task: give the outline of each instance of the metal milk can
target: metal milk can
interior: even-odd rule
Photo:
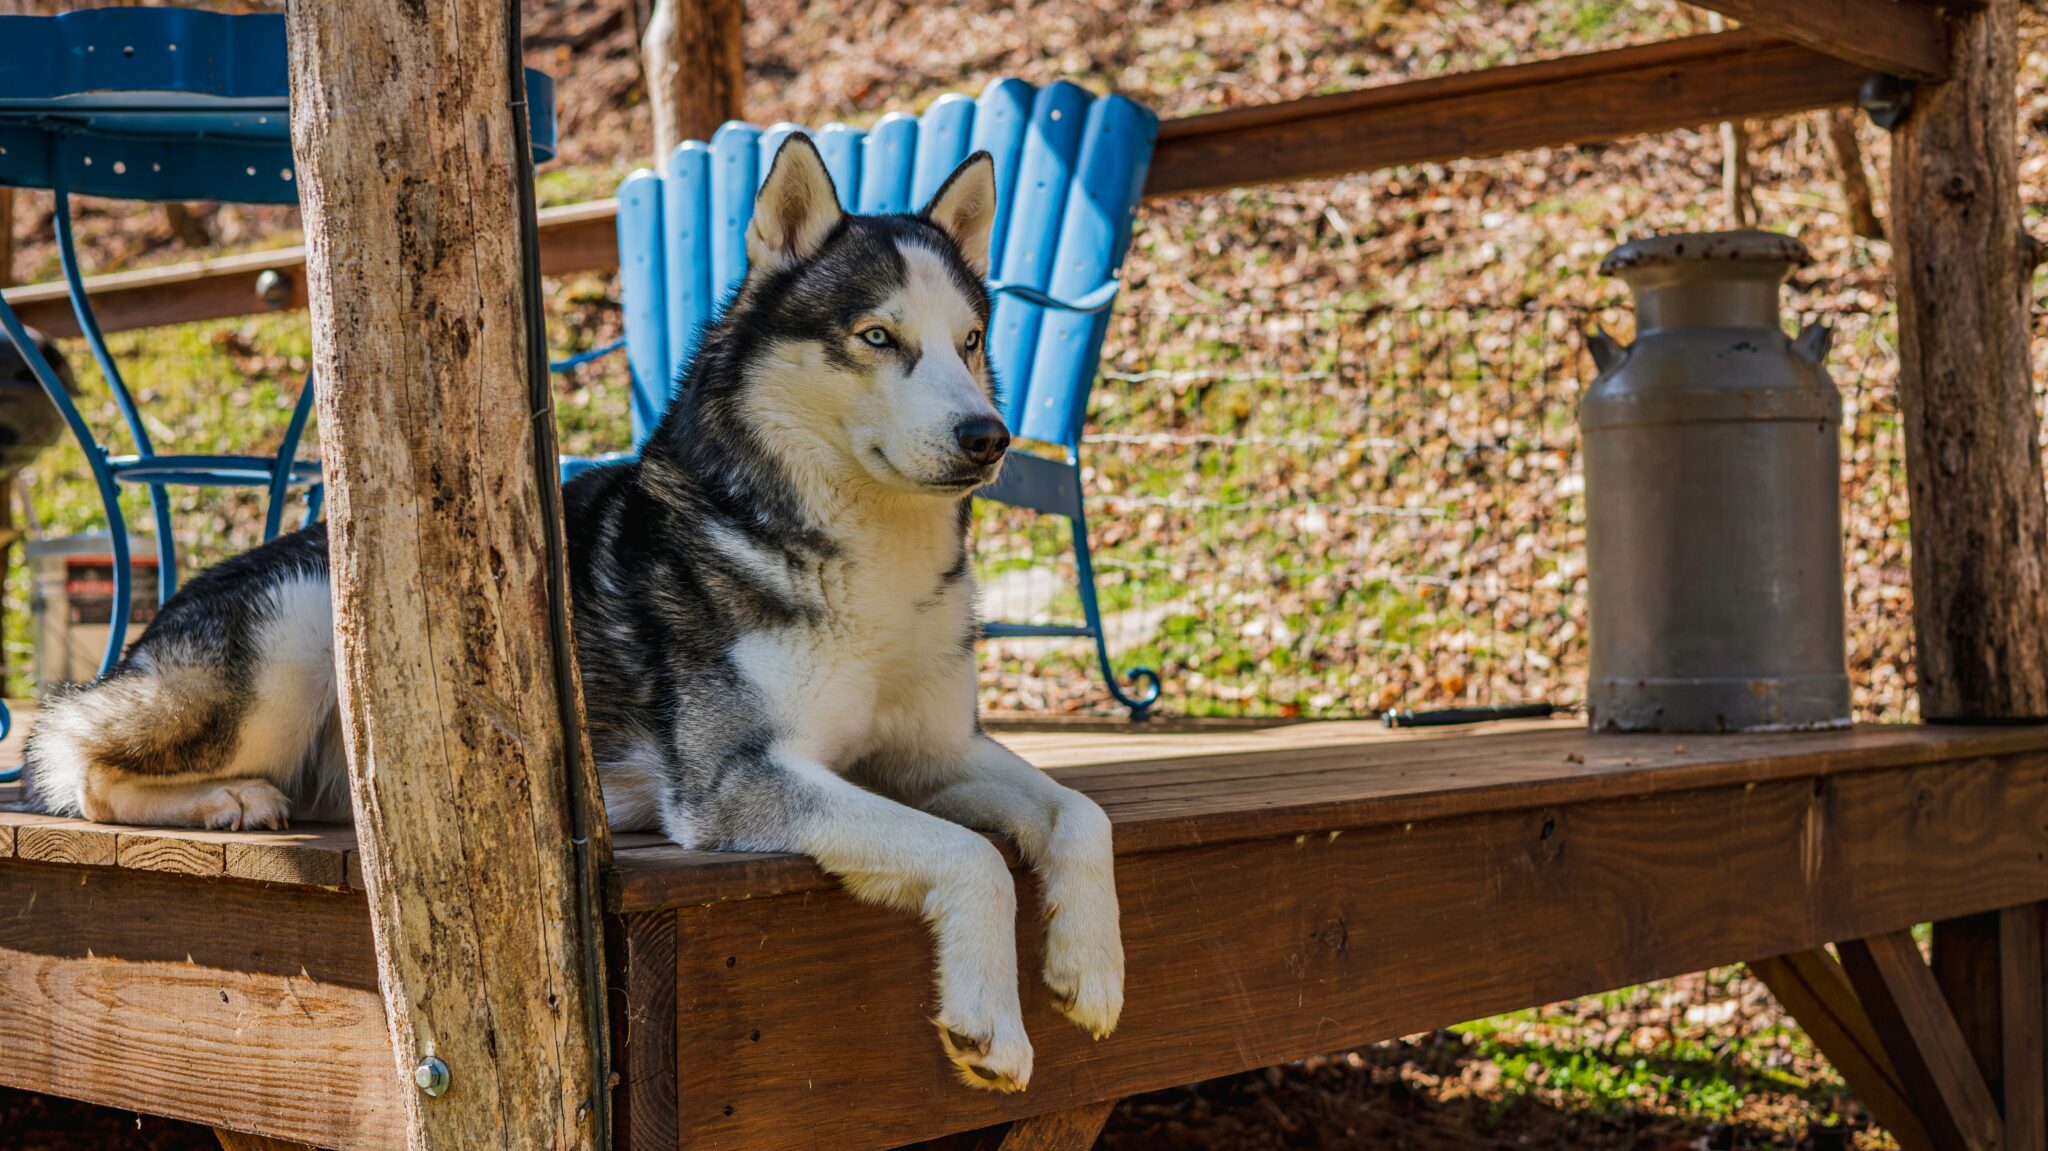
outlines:
[[[1844,726],[1851,716],[1845,662],[1840,492],[1840,398],[1823,365],[1831,334],[1818,324],[1789,339],[1779,325],[1779,289],[1790,269],[1811,259],[1794,238],[1760,231],[1660,236],[1629,242],[1608,255],[1600,270],[1622,277],[1635,297],[1637,340],[1625,348],[1601,332],[1588,337],[1599,372],[1580,408],[1586,491],[1591,661],[1588,703],[1594,729],[1687,732],[1788,730]]]

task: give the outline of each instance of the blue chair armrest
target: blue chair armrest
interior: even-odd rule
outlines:
[[[1025,285],[991,281],[988,286],[991,295],[1007,295],[1037,306],[1066,312],[1097,313],[1107,310],[1113,303],[1121,287],[1120,281],[1112,279],[1075,300],[1062,300]]]
[[[565,484],[586,472],[617,461],[635,458],[636,452],[612,452],[593,457],[562,456],[559,461],[560,482]]]

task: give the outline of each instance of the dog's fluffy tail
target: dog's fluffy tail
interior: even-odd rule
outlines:
[[[32,804],[48,813],[73,816],[90,814],[94,783],[120,779],[167,782],[215,773],[234,757],[242,706],[219,668],[203,660],[170,664],[153,659],[129,665],[97,684],[70,690],[52,701],[38,720],[26,744],[25,788]]]

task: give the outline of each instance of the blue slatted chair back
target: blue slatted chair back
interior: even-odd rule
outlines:
[[[892,112],[865,131],[835,122],[812,132],[847,210],[868,214],[913,212],[926,203],[958,163],[977,149],[993,155],[1000,203],[991,248],[991,279],[998,288],[1018,287],[1072,302],[1114,284],[1123,262],[1158,123],[1151,111],[1121,95],[1098,96],[1064,81],[1040,89],[1015,78],[994,81],[979,99],[945,95],[917,118]],[[700,330],[746,273],[745,234],[756,194],[781,143],[798,126],[782,122],[766,129],[735,121],[722,126],[709,142],[686,141],[667,158],[661,171],[637,170],[619,187],[618,231],[629,362],[633,381],[632,419],[635,447],[644,442],[668,404]],[[1109,313],[1059,311],[999,290],[988,343],[1004,393],[1004,416],[1014,434],[1071,450],[1077,446]]]
[[[1098,96],[1064,81],[1040,89],[1015,78],[993,81],[978,100],[948,94],[918,116],[887,114],[866,131],[834,122],[812,133],[846,210],[866,214],[908,213],[920,209],[966,156],[985,149],[994,159],[999,204],[989,254],[994,311],[987,343],[1002,391],[1003,417],[1014,436],[1060,448],[1059,458],[1013,451],[1000,480],[977,495],[1071,520],[1084,624],[987,624],[987,636],[1092,637],[1112,694],[1139,717],[1160,694],[1157,675],[1134,668],[1131,694],[1120,688],[1104,643],[1083,512],[1078,454],[1086,409],[1159,123],[1154,113],[1121,95]],[[657,170],[637,170],[619,186],[617,223],[635,450],[651,435],[674,394],[699,335],[746,274],[745,237],[756,195],[793,123],[762,128],[735,121],[721,126],[709,142],[683,142]]]

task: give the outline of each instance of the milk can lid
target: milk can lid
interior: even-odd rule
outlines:
[[[1694,233],[1675,233],[1632,240],[1615,249],[1603,261],[1599,271],[1606,274],[1683,262],[1733,261],[1787,264],[1804,267],[1813,259],[1803,244],[1793,237],[1773,232],[1751,229],[1737,231]]]

